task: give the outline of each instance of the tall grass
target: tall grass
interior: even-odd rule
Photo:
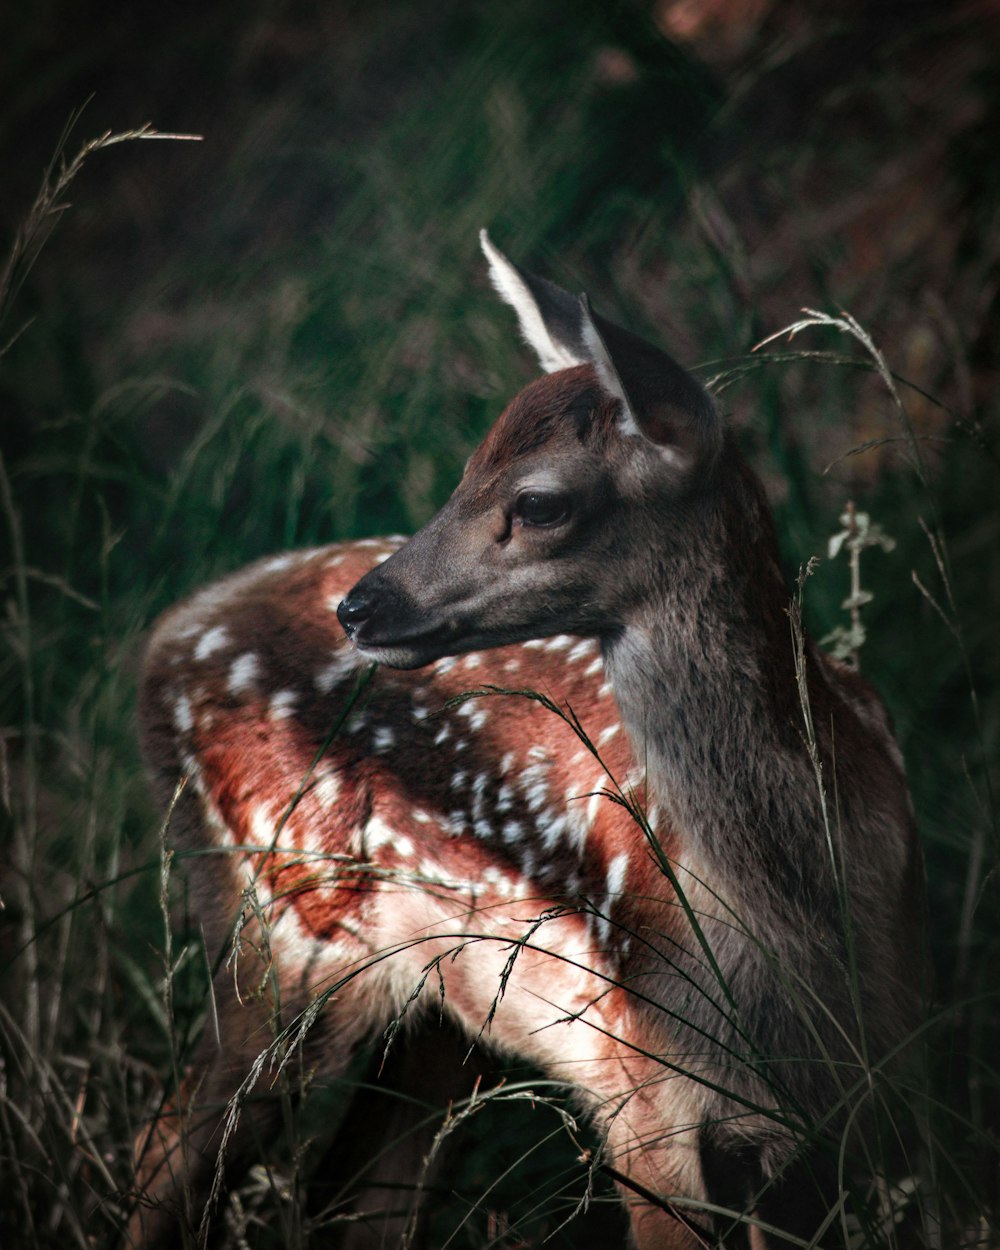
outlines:
[[[177,865],[164,854],[138,757],[132,709],[144,633],[157,612],[198,584],[268,551],[345,536],[413,529],[441,503],[500,405],[531,373],[486,285],[474,243],[484,223],[513,255],[590,293],[599,308],[703,366],[773,488],[789,571],[824,551],[848,499],[896,540],[895,551],[866,553],[863,669],[888,699],[907,760],[928,868],[928,930],[935,977],[923,1033],[926,1087],[899,1091],[917,1109],[926,1146],[904,1209],[920,1208],[920,1245],[993,1244],[998,1205],[997,787],[1000,704],[994,612],[1000,585],[996,402],[977,381],[994,359],[966,308],[941,306],[932,255],[904,254],[874,280],[841,236],[813,226],[806,201],[820,150],[861,179],[883,167],[852,128],[843,72],[799,130],[773,129],[766,145],[746,137],[808,50],[750,60],[735,87],[657,39],[646,21],[585,6],[551,39],[560,15],[517,2],[492,13],[390,9],[290,68],[286,84],[267,95],[248,69],[265,55],[254,41],[225,84],[251,120],[205,118],[206,154],[85,150],[88,169],[55,165],[34,213],[26,204],[0,285],[2,595],[0,809],[0,1238],[14,1247],[113,1245],[129,1201],[137,1123],[170,1085],[207,1013],[205,954]],[[585,1194],[591,1176],[563,1094],[518,1071],[452,1110],[446,1133],[470,1143],[442,1201],[441,1244],[512,1246],[556,1231]],[[317,1244],[338,1207],[312,1222],[291,1202],[344,1109],[337,1091],[314,1090],[303,1106],[288,1102],[291,1131],[272,1181],[255,1174],[230,1212],[230,1244]],[[956,140],[954,179],[971,206],[955,221],[957,296],[987,290],[995,259],[988,243],[979,121]],[[827,559],[807,584],[805,619],[819,636],[843,624],[848,570]],[[904,132],[913,121],[889,63],[854,91]],[[823,303],[833,321],[786,346],[752,354],[753,344],[794,316],[800,302]],[[576,1221],[557,1234],[567,1246],[608,1243]],[[859,310],[858,335],[844,341],[840,304]],[[774,208],[768,232],[753,226],[757,200]],[[987,121],[997,92],[986,82],[977,87]],[[801,197],[779,209],[770,179]],[[134,203],[157,203],[148,234]],[[62,212],[71,175],[75,209]]]

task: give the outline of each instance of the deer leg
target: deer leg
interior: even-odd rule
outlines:
[[[255,1159],[265,1157],[282,1113],[281,1066],[284,1051],[277,1041],[273,1006],[259,998],[237,1000],[227,983],[228,1002],[219,1015],[217,1036],[213,1029],[203,1037],[178,1094],[136,1140],[136,1203],[128,1223],[126,1245],[156,1250],[194,1244],[204,1225],[211,1225],[220,1208],[219,1198],[231,1184],[237,1183]],[[378,1023],[372,1010],[380,995],[365,993],[366,987],[349,984],[326,1004],[303,1036],[301,1060],[331,1078],[342,1076],[352,1056]],[[290,1021],[302,1003],[288,1003],[283,1017]]]
[[[607,1170],[616,1181],[628,1214],[632,1244],[636,1250],[693,1250],[712,1244],[709,1220],[686,1201],[707,1198],[699,1148],[700,1128],[696,1121],[697,1112],[686,1079],[675,1075],[664,1081],[662,1074],[649,1075],[649,1064],[622,1060],[622,1074],[633,1082],[623,1097],[619,1086],[599,1113],[598,1120],[605,1122]],[[642,1068],[647,1070],[644,1082]]]
[[[375,1047],[363,1084],[354,1097],[335,1138],[317,1170],[309,1192],[313,1217],[322,1220],[321,1206],[335,1219],[348,1217],[335,1243],[339,1250],[369,1250],[399,1246],[409,1230],[411,1247],[427,1246],[427,1189],[435,1183],[448,1154],[447,1145],[430,1159],[435,1136],[451,1105],[467,1099],[490,1064],[476,1049],[470,1056],[470,1040],[447,1019],[439,1023],[421,1023],[401,1034],[386,1057],[382,1047]]]
[[[219,1169],[222,1185],[239,1176],[253,1157],[255,1141],[266,1141],[274,1129],[280,1108],[276,1098],[248,1097],[239,1110],[239,1117],[221,1153],[228,1110],[244,1083],[255,1056],[268,1044],[263,1013],[251,1010],[244,1013],[255,1020],[238,1045],[233,1024],[224,1030],[224,1040],[204,1036],[176,1095],[140,1134],[136,1143],[136,1205],[129,1220],[126,1245],[151,1248],[194,1243]]]
[[[685,1077],[668,1073],[649,1053],[649,1036],[623,989],[602,968],[584,920],[578,914],[543,907],[536,899],[537,919],[531,920],[527,906],[494,905],[464,918],[465,932],[479,931],[481,937],[438,965],[446,1006],[473,1036],[481,1033],[502,1053],[514,1053],[539,1065],[549,1076],[578,1088],[605,1137],[607,1157],[622,1186],[636,1250],[692,1250],[701,1245],[697,1218],[669,1205],[669,1195],[704,1198],[698,1138],[701,1114],[695,1086]],[[438,939],[425,914],[426,957],[449,950],[448,939]],[[396,898],[396,915],[413,906],[415,923],[421,899]]]

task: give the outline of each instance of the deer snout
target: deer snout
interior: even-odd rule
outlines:
[[[441,621],[434,612],[416,602],[398,582],[397,578],[386,576],[384,565],[370,571],[347,593],[337,606],[337,616],[351,643],[366,657],[394,668],[408,669],[422,666],[450,652],[449,640],[442,637]]]
[[[348,637],[355,646],[364,651],[392,646],[413,631],[414,606],[393,580],[387,577],[380,566],[372,570],[351,588],[338,605],[337,616]]]
[[[377,597],[366,590],[363,585],[358,584],[342,599],[336,610],[338,618],[348,637],[353,640],[358,631],[375,613]]]

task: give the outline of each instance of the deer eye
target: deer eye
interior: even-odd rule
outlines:
[[[535,527],[549,527],[554,526],[566,520],[570,512],[569,496],[560,493],[535,490],[528,490],[518,495],[513,510],[514,516],[524,524]]]

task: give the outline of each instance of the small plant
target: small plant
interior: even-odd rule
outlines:
[[[844,528],[829,539],[828,556],[832,561],[843,550],[847,550],[850,573],[850,593],[840,606],[851,614],[849,626],[838,625],[820,640],[820,645],[829,649],[836,658],[846,662],[856,670],[859,666],[858,654],[866,639],[866,630],[861,618],[861,608],[873,600],[873,592],[862,588],[860,577],[861,554],[865,549],[877,546],[887,553],[895,548],[895,540],[884,532],[880,525],[873,523],[867,513],[857,511],[853,503],[849,500],[839,522]]]

